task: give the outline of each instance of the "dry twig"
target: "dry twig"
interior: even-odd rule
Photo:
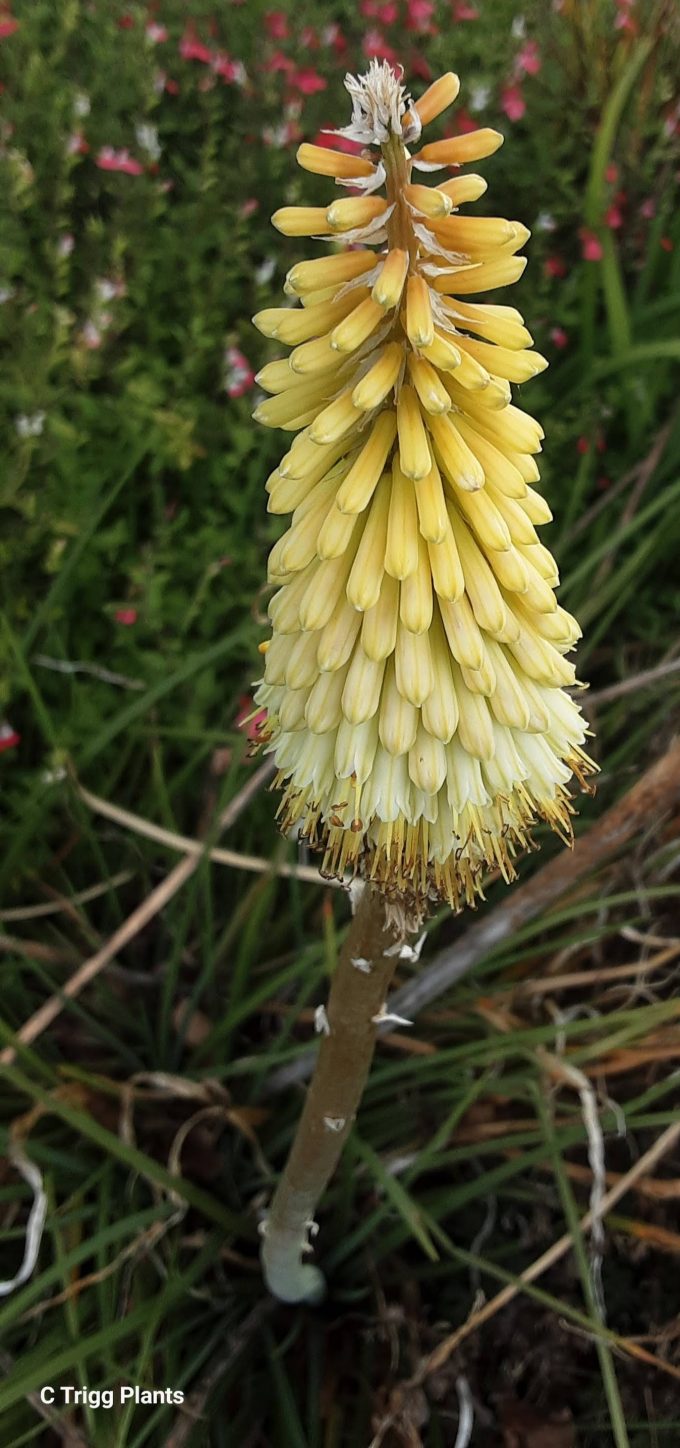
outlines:
[[[30,1044],[59,1016],[67,1000],[76,998],[126,944],[127,945],[164,907],[195,872],[200,862],[209,852],[193,841],[197,848],[185,857],[120,926],[106,944],[91,957],[72,975],[59,992],[50,997],[24,1024],[16,1035],[16,1043]],[[246,784],[228,804],[219,818],[216,828],[223,830],[230,827],[243,811],[271,773],[268,760],[251,777]],[[16,1060],[16,1047],[8,1046],[0,1054],[0,1065],[10,1065]]]

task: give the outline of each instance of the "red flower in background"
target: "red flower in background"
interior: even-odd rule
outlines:
[[[7,720],[0,722],[0,752],[6,751],[15,747],[19,744],[21,737],[19,733],[13,729]]]
[[[579,234],[582,245],[582,256],[585,261],[598,261],[602,259],[603,255],[603,249],[602,244],[596,234],[587,228],[581,228]]]
[[[215,74],[220,76],[226,82],[237,84],[244,84],[246,79],[245,69],[241,61],[234,60],[225,52],[215,52],[212,57],[211,66]]]
[[[281,51],[277,49],[264,63],[264,70],[274,73],[278,72],[289,73],[296,69],[295,62]]]
[[[337,22],[332,22],[324,28],[321,35],[321,39],[324,45],[332,47],[338,56],[343,55],[347,49],[347,41],[341,28]]]
[[[620,228],[623,224],[623,215],[619,205],[615,201],[607,209],[605,213],[605,222],[608,227],[615,230]]]
[[[70,135],[67,144],[67,153],[73,155],[83,155],[88,153],[90,148],[86,139],[81,132],[75,132]]]
[[[437,33],[437,27],[433,25],[432,20],[435,10],[435,5],[432,0],[407,0],[407,11],[406,26],[407,30],[413,30],[419,33],[433,35]]]
[[[542,61],[539,48],[537,41],[533,39],[528,39],[519,52],[516,58],[516,62],[517,72],[529,75],[535,75],[540,72],[542,65]]]
[[[213,57],[212,51],[204,42],[200,41],[192,24],[189,23],[179,43],[179,53],[182,59],[199,61],[204,64],[211,64]]]
[[[312,140],[314,145],[337,150],[350,154],[361,154],[363,147],[360,143],[346,137],[329,134],[328,131],[321,129]]]
[[[327,89],[327,81],[312,68],[307,69],[295,70],[289,74],[289,83],[291,87],[304,95],[312,95]]]
[[[270,38],[280,40],[288,38],[289,32],[287,17],[285,11],[270,11],[265,13],[264,20],[265,28]]]
[[[133,175],[143,174],[144,168],[140,162],[131,156],[127,149],[117,150],[110,146],[106,146],[101,148],[95,160],[97,167],[102,170]]]
[[[129,607],[116,610],[114,615],[115,621],[123,626],[128,627],[134,626],[138,619],[138,612],[136,608]]]
[[[0,18],[0,40],[7,38],[17,31],[20,22],[10,15],[6,15]]]
[[[392,3],[379,4],[374,11],[375,18],[383,25],[389,25],[393,24],[397,21],[399,13],[399,6],[392,0]]]
[[[501,94],[501,108],[508,118],[512,121],[518,121],[523,117],[526,111],[526,103],[519,85],[509,85],[504,88]]]
[[[407,68],[407,73],[414,76],[429,82],[432,80],[433,73],[430,66],[424,56],[419,52],[413,52],[410,57]]]
[[[473,118],[469,111],[465,106],[457,109],[451,122],[445,129],[445,136],[453,136],[468,133],[477,130],[479,126],[479,122]]]
[[[557,254],[554,254],[545,259],[544,267],[545,273],[549,278],[559,279],[563,278],[567,273],[567,266],[562,257]]]
[[[561,350],[567,346],[569,340],[568,335],[563,328],[557,326],[552,328],[549,335],[554,345]]]
[[[248,360],[239,348],[230,346],[225,349],[224,360],[225,366],[224,385],[229,397],[238,398],[245,394],[253,386],[255,375]]]
[[[453,7],[452,17],[454,21],[459,22],[473,21],[479,18],[479,12],[475,7],[464,2],[464,0],[459,0],[459,3],[455,3]]]
[[[239,708],[235,720],[236,727],[241,728],[247,725],[246,732],[248,740],[256,743],[260,737],[260,729],[267,718],[267,709],[255,710],[251,696],[242,695],[239,700]]]
[[[370,29],[365,33],[362,46],[364,55],[369,59],[376,58],[385,60],[391,65],[395,65],[399,62],[397,54],[378,30]]]

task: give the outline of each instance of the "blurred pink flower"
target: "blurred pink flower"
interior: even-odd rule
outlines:
[[[567,332],[563,328],[556,326],[550,330],[550,338],[555,346],[560,350],[567,347],[569,340]]]
[[[399,6],[392,0],[388,3],[379,4],[375,12],[375,17],[381,24],[389,26],[397,21],[399,14]]]
[[[127,149],[117,150],[109,146],[101,147],[95,160],[97,167],[102,170],[133,175],[143,174],[144,168],[140,162],[131,156]]]
[[[88,319],[83,325],[80,332],[80,338],[84,346],[89,350],[93,351],[97,350],[101,347],[103,340],[102,332],[93,319]]]
[[[376,58],[385,60],[391,65],[397,65],[398,59],[396,52],[377,29],[368,29],[364,36],[362,46],[364,55],[369,59]]]
[[[20,742],[21,736],[16,730],[15,731],[6,719],[0,723],[0,752],[15,748]]]
[[[168,38],[168,32],[165,26],[152,21],[147,24],[145,32],[148,39],[154,44],[160,44],[166,42]]]
[[[540,72],[542,65],[542,59],[537,41],[533,39],[528,39],[519,52],[516,58],[516,66],[519,73],[523,73],[529,75],[535,75]]]
[[[664,118],[664,132],[667,136],[672,137],[677,134],[680,134],[680,102],[677,102],[666,111]]]
[[[609,163],[605,170],[605,178],[608,183],[613,184],[617,182],[619,174],[619,169],[617,163]]]
[[[252,698],[248,695],[241,695],[239,701],[239,707],[234,723],[239,728],[246,726],[246,734],[249,741],[254,742],[259,741],[261,727],[267,719],[267,709],[255,710]]]
[[[115,621],[123,626],[130,627],[134,625],[138,619],[138,613],[137,609],[130,607],[117,609],[114,615]]]
[[[90,151],[89,144],[81,132],[74,132],[69,137],[67,143],[67,153],[72,155],[79,154],[83,155]]]
[[[226,52],[215,52],[212,57],[211,66],[214,72],[227,82],[240,85],[244,85],[247,79],[246,71],[242,61],[232,59]]]
[[[596,234],[587,228],[581,228],[579,234],[582,245],[582,256],[585,261],[598,261],[602,259],[603,255],[603,248],[599,239]]]
[[[606,210],[604,219],[607,226],[611,229],[615,230],[620,228],[623,224],[623,214],[618,204],[614,201]]]
[[[270,38],[281,40],[286,39],[289,34],[288,21],[285,11],[267,11],[264,16],[264,23],[266,31]]]
[[[362,144],[346,137],[329,134],[328,131],[322,129],[313,137],[313,144],[317,146],[338,150],[350,154],[360,154],[363,148]]]
[[[407,73],[414,76],[429,82],[432,80],[433,72],[425,56],[420,51],[413,51],[410,55],[407,68]]]
[[[459,0],[459,3],[454,3],[452,17],[454,21],[459,22],[473,21],[479,18],[479,11],[472,5],[465,3],[465,0]]]
[[[192,24],[189,22],[179,43],[179,53],[182,59],[189,60],[195,60],[205,64],[212,64],[213,54],[210,48],[200,41]]]
[[[672,252],[674,248],[674,243],[671,237],[667,235],[665,235],[660,238],[660,244],[663,249],[668,252]]]
[[[321,35],[321,40],[324,45],[333,47],[337,54],[342,54],[347,48],[347,42],[341,28],[337,22],[332,22],[323,28]]]
[[[414,30],[420,33],[433,35],[437,33],[437,28],[431,23],[436,8],[433,0],[407,0],[407,13],[406,26],[407,30]]]
[[[550,278],[561,279],[567,274],[567,267],[562,257],[557,254],[552,254],[546,258],[544,265],[545,274]]]
[[[526,109],[526,104],[521,89],[518,85],[509,85],[504,88],[501,94],[501,108],[508,118],[512,121],[518,121],[524,116]]]
[[[468,133],[478,129],[478,122],[472,116],[466,107],[462,107],[455,112],[451,133],[456,135]]]
[[[303,95],[312,95],[327,89],[327,81],[312,68],[293,70],[289,76],[289,83],[292,88],[298,91]]]
[[[577,450],[580,455],[586,455],[590,452],[591,444],[589,439],[582,434],[578,439],[576,444]]]
[[[238,210],[239,217],[243,219],[247,219],[258,211],[259,207],[259,203],[258,199],[254,197],[249,197],[240,206]]]
[[[238,398],[245,394],[254,384],[255,375],[248,360],[238,347],[230,346],[225,349],[224,360],[225,367],[224,386],[230,398]]]
[[[0,16],[0,40],[7,38],[13,34],[19,27],[19,21],[10,15]]]
[[[289,73],[296,69],[295,62],[281,51],[277,49],[264,63],[263,70],[274,73],[279,71]]]
[[[625,11],[619,10],[614,21],[614,29],[624,31],[632,35],[637,35],[639,30],[638,24],[634,17]]]
[[[299,39],[301,45],[305,50],[310,49],[318,49],[320,44],[320,40],[317,32],[314,27],[307,25],[301,30]]]
[[[647,220],[652,219],[656,213],[656,203],[654,197],[648,196],[641,204],[640,209],[639,207],[641,217]]]

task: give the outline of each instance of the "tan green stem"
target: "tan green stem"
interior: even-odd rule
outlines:
[[[386,173],[386,193],[388,203],[394,204],[394,210],[387,223],[389,249],[395,248],[405,250],[414,261],[417,253],[417,245],[403,191],[410,178],[410,163],[403,143],[400,137],[392,135],[382,148],[382,156]]]
[[[326,1290],[322,1271],[302,1259],[310,1249],[310,1234],[316,1207],[335,1168],[353,1124],[374,1053],[378,1022],[399,955],[399,936],[387,925],[383,895],[368,884],[363,890],[333,977],[317,1061],[289,1158],[277,1188],[264,1229],[261,1263],[269,1290],[283,1302],[320,1302]]]

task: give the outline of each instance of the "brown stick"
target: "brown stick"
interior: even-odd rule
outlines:
[[[671,811],[680,804],[680,741],[675,740],[668,750],[600,820],[578,839],[570,852],[562,851],[523,885],[514,887],[498,907],[477,923],[473,924],[453,946],[441,952],[390,999],[387,1009],[409,1018],[439,998],[517,930],[542,913],[582,878],[593,873],[665,811]],[[313,1060],[306,1055],[271,1075],[266,1087],[268,1094],[274,1094],[308,1078],[313,1068]]]
[[[74,999],[99,973],[160,911],[196,871],[207,850],[201,848],[196,854],[186,855],[113,934],[106,944],[84,963],[63,986],[59,992],[48,999],[24,1024],[16,1034],[17,1043],[30,1044],[58,1017],[68,999]],[[247,782],[225,808],[216,824],[219,830],[227,829],[238,817],[265,781],[271,771],[268,760]],[[0,1054],[0,1066],[13,1064],[16,1058],[15,1046],[8,1046]]]
[[[511,1301],[521,1290],[523,1284],[535,1281],[561,1258],[573,1245],[572,1235],[567,1232],[519,1275],[516,1282],[509,1284],[470,1316],[467,1321],[441,1342],[421,1364],[416,1374],[408,1383],[409,1387],[422,1384],[426,1377],[440,1368],[464,1339]],[[644,1177],[650,1174],[657,1162],[675,1146],[680,1138],[680,1121],[671,1124],[629,1170],[613,1185],[600,1202],[598,1215],[604,1215]],[[591,1229],[594,1214],[589,1209],[580,1220],[580,1231]]]
[[[264,1231],[262,1259],[266,1282],[273,1294],[285,1302],[320,1301],[326,1286],[320,1269],[301,1261],[308,1249],[315,1208],[337,1164],[354,1119],[372,1061],[379,1022],[401,947],[386,922],[384,902],[379,892],[366,885],[347,936],[333,978],[327,1010],[321,1022],[323,1033],[314,1073],[290,1155],[274,1197]]]
[[[585,876],[590,876],[635,836],[667,811],[671,811],[680,804],[680,741],[675,740],[668,750],[600,820],[578,839],[572,851],[560,853],[522,886],[510,891],[507,897],[492,913],[469,929],[461,940],[439,955],[395,995],[390,1007],[400,1014],[411,1015],[438,998],[502,942],[531,920],[540,915],[564,893]]]

